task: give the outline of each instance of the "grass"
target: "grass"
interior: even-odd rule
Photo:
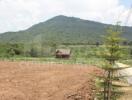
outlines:
[[[102,49],[104,49],[103,45],[98,46],[92,45],[70,45],[66,46],[64,45],[60,45],[56,48],[67,48],[71,49],[72,53],[71,58],[69,59],[56,59],[53,55],[55,50],[52,50],[52,52],[49,51],[47,55],[43,55],[45,57],[39,57],[41,56],[35,57],[24,57],[24,55],[16,56],[12,57],[4,58],[1,57],[0,59],[3,60],[19,61],[37,61],[47,63],[61,63],[66,64],[64,63],[69,64],[82,64],[95,65],[101,67],[103,65],[104,61],[102,58],[99,58],[100,54],[100,51],[105,51]],[[128,60],[124,60],[120,62],[122,62],[126,64],[131,64],[132,66],[132,59]],[[48,49],[46,50],[49,50],[49,47],[45,47]],[[44,50],[45,53],[44,54],[47,52],[47,51]],[[126,48],[128,48],[127,46]]]
[[[33,61],[45,63],[54,63],[69,64],[84,64],[93,65],[101,67],[102,66],[104,62],[103,63],[103,59],[99,58],[92,57],[88,58],[80,58],[82,57],[78,58],[74,59],[75,58],[65,59],[60,59],[53,57],[39,57],[35,58],[31,57],[11,57],[9,58],[1,58],[1,60],[17,61]]]

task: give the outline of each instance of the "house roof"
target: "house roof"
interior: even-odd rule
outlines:
[[[69,55],[71,52],[71,50],[69,49],[56,49],[56,53]]]

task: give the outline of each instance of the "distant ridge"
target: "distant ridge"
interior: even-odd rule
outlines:
[[[52,43],[84,43],[101,41],[101,36],[105,34],[106,27],[110,26],[109,25],[93,21],[85,20],[83,20],[79,18],[63,16],[64,15],[61,15],[57,16],[44,22],[42,22],[38,24],[34,25],[31,27],[29,29],[17,32],[8,32],[1,34],[0,35],[0,42],[15,42],[26,43],[35,42]],[[132,41],[132,27],[123,27],[124,33],[123,32],[123,37],[127,38],[130,41]]]

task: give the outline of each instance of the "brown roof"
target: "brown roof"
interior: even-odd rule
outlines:
[[[56,49],[56,53],[57,53],[61,54],[59,53],[63,54],[68,55],[72,52],[71,51],[70,49]]]

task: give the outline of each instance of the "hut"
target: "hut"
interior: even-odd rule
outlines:
[[[71,50],[69,49],[57,49],[56,52],[56,58],[70,58],[71,52]]]

